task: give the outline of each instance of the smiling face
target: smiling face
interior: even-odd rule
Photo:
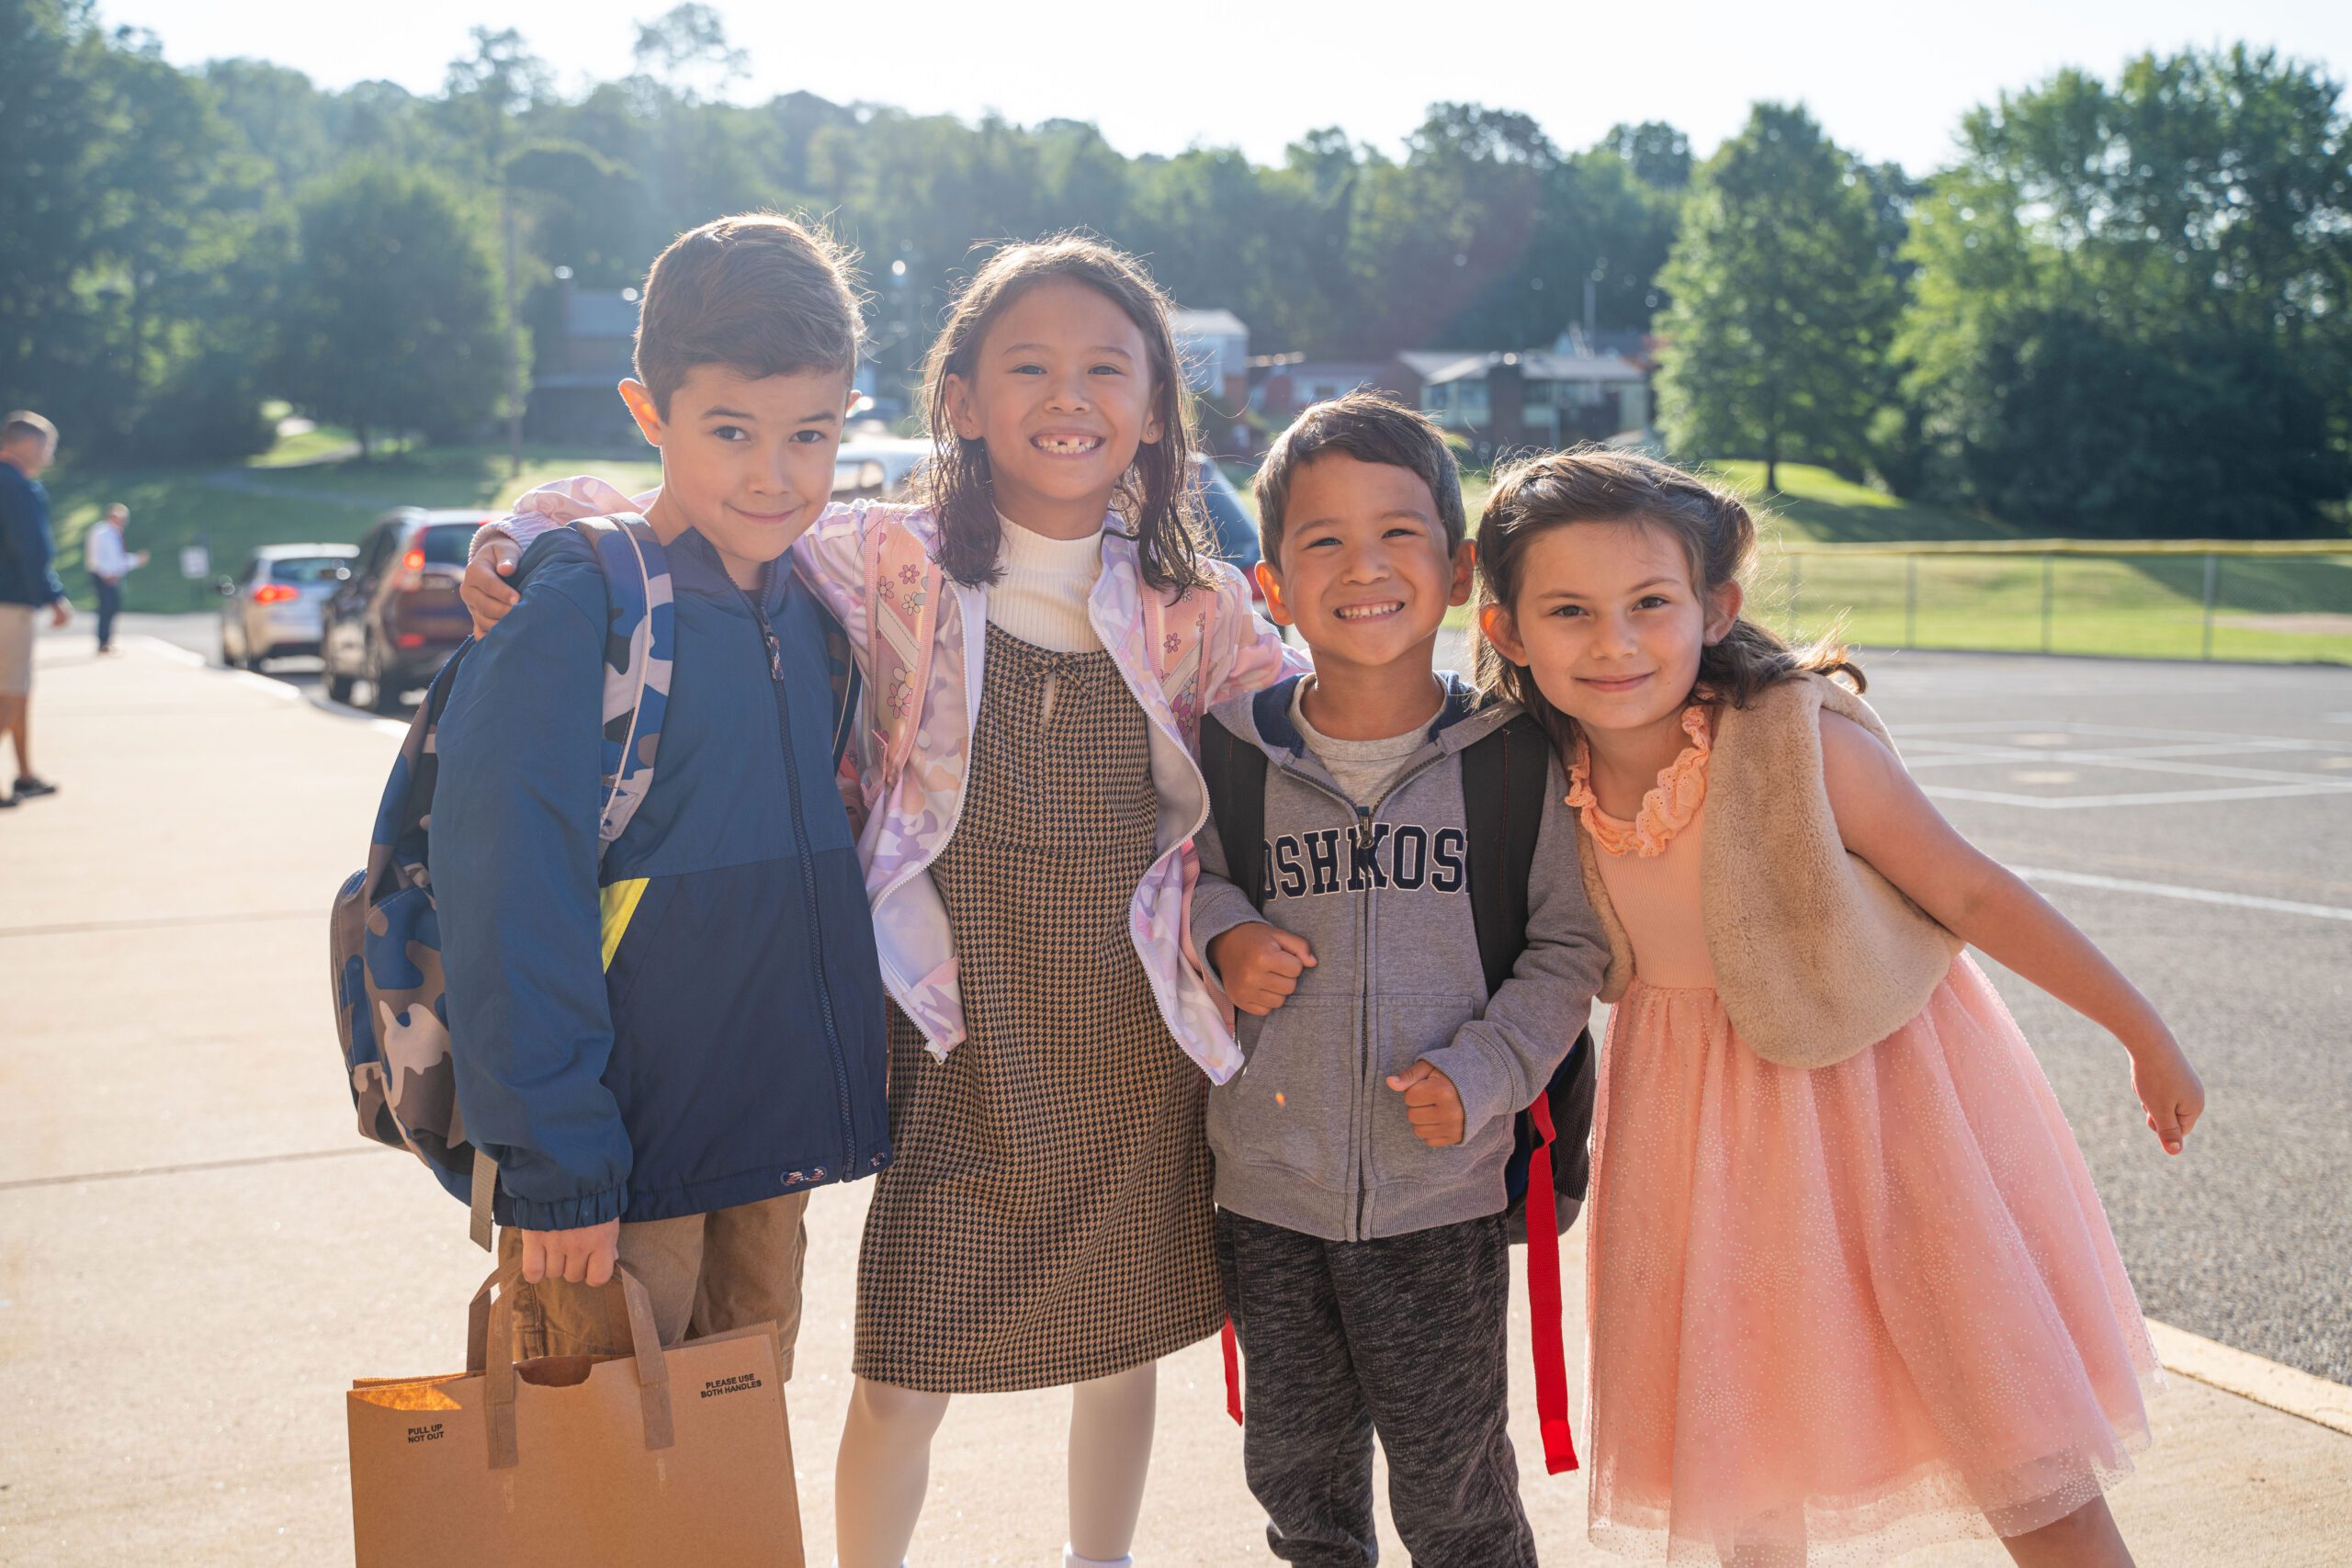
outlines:
[[[1085,283],[1056,276],[1029,287],[998,314],[978,346],[969,372],[945,378],[949,422],[958,438],[985,443],[997,508],[1025,526],[1059,534],[1100,525],[1141,446],[1160,439],[1153,374],[1144,333],[1115,301]]]
[[[1524,545],[1515,603],[1489,607],[1484,617],[1487,633],[1505,657],[1528,667],[1539,690],[1562,713],[1594,732],[1633,731],[1676,722],[1697,678],[1702,649],[1724,636],[1737,615],[1741,596],[1736,582],[1704,596],[1694,587],[1690,561],[1673,536],[1659,527],[1629,520],[1564,524],[1547,528]]]
[[[642,382],[626,380],[620,389],[647,440],[662,450],[662,491],[648,518],[665,540],[690,526],[717,550],[732,581],[746,589],[757,585],[763,567],[783,554],[831,500],[835,457],[851,392],[847,370],[815,370],[752,378],[720,364],[701,364],[690,369],[671,397],[666,419]]]
[[[1279,559],[1258,568],[1273,619],[1299,627],[1321,671],[1342,664],[1370,669],[1418,658],[1423,670],[1447,607],[1466,602],[1471,588],[1473,553],[1468,542],[1451,547],[1428,483],[1409,469],[1331,451],[1311,459],[1292,473],[1283,514]]]

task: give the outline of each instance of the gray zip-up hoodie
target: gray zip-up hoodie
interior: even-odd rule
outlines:
[[[1527,946],[1508,982],[1488,998],[1468,894],[1465,818],[1459,753],[1520,711],[1510,705],[1476,705],[1476,694],[1455,680],[1427,739],[1374,808],[1359,809],[1304,742],[1290,716],[1295,677],[1213,710],[1238,740],[1267,754],[1264,867],[1271,888],[1262,914],[1232,881],[1213,819],[1195,839],[1202,866],[1190,919],[1199,950],[1234,926],[1261,919],[1309,940],[1317,958],[1284,1005],[1263,1018],[1239,1015],[1244,1071],[1211,1091],[1206,1127],[1216,1162],[1216,1203],[1250,1218],[1330,1240],[1354,1241],[1397,1235],[1497,1213],[1506,1206],[1504,1169],[1513,1145],[1513,1114],[1537,1097],[1585,1024],[1610,952],[1582,883],[1564,772],[1554,758],[1529,886]],[[1465,1134],[1461,1145],[1432,1149],[1412,1131],[1401,1096],[1384,1081],[1423,1057],[1447,1075],[1464,1100]]]

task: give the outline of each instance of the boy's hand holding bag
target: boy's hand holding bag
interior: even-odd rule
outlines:
[[[555,1356],[517,1364],[509,1353],[519,1269],[494,1271],[476,1294],[469,1312],[466,1371],[434,1377],[358,1381],[346,1397],[357,1568],[450,1562],[492,1562],[513,1568],[680,1562],[708,1568],[801,1568],[804,1560],[775,1326],[763,1324],[661,1348],[648,1295],[625,1268],[613,1280],[627,1303],[634,1354],[623,1357]]]

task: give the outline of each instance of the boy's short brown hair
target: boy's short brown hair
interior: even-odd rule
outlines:
[[[0,418],[0,446],[10,446],[28,438],[40,438],[53,447],[58,438],[58,433],[53,423],[43,416],[28,410],[16,410]]]
[[[854,284],[854,256],[827,233],[779,215],[756,213],[724,217],[683,234],[658,256],[647,277],[635,344],[635,368],[665,418],[671,397],[695,367],[718,363],[752,378],[855,368],[863,336],[862,314]]]
[[[1363,462],[1403,468],[1422,479],[1433,497],[1450,555],[1468,536],[1457,462],[1440,428],[1421,413],[1381,394],[1360,391],[1309,406],[1276,439],[1256,475],[1253,487],[1259,508],[1261,552],[1278,570],[1288,493],[1295,471],[1318,457],[1337,452]]]

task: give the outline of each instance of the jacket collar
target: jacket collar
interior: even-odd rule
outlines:
[[[1281,680],[1246,699],[1250,724],[1262,746],[1288,752],[1296,758],[1307,748],[1291,715],[1296,690],[1304,673]],[[1438,672],[1444,690],[1444,701],[1427,730],[1426,740],[1440,743],[1448,732],[1475,715],[1501,705],[1482,703],[1480,693],[1451,670]],[[1239,716],[1229,711],[1240,703],[1227,704],[1218,716],[1227,719]],[[1483,724],[1476,727],[1480,735],[1492,725]]]
[[[736,614],[745,614],[744,594],[729,574],[715,547],[695,528],[688,527],[667,547],[674,586],[709,598]],[[779,558],[763,570],[761,589],[751,594],[771,616],[781,610],[790,576],[788,558]]]

